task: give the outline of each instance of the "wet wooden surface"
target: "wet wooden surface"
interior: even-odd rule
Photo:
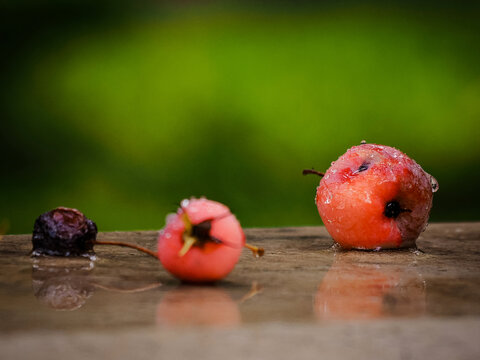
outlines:
[[[265,247],[266,255],[258,260],[245,250],[233,273],[214,286],[189,286],[180,283],[166,272],[155,259],[131,249],[96,246],[97,259],[30,258],[31,241],[29,235],[5,236],[0,242],[0,352],[2,359],[49,359],[61,356],[70,359],[137,359],[168,358],[289,359],[293,358],[354,359],[479,359],[480,352],[480,223],[431,224],[417,242],[420,251],[342,252],[332,248],[332,241],[323,227],[246,229],[248,242]],[[99,239],[130,241],[155,249],[157,232],[99,233]]]

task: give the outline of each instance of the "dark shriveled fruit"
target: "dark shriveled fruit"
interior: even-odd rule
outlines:
[[[93,245],[112,245],[116,246],[129,247],[145,253],[157,259],[157,253],[153,251],[138,245],[119,241],[100,241],[96,240],[97,232],[97,227],[95,223],[89,219],[77,209],[59,207],[39,216],[35,222],[32,240],[33,247],[32,254],[34,256],[42,255],[57,256],[83,256],[88,257],[94,255]]]
[[[69,256],[85,256],[93,254],[93,247],[95,243],[97,232],[97,227],[95,223],[89,219],[82,213],[76,209],[62,207],[58,207],[39,216],[35,222],[32,240],[33,248],[32,255]]]

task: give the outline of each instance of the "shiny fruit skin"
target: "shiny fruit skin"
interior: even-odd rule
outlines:
[[[317,189],[316,202],[319,213],[328,231],[335,241],[346,249],[377,249],[412,247],[420,234],[426,227],[432,203],[433,194],[431,181],[432,177],[427,173],[413,160],[399,150],[387,146],[371,144],[363,144],[351,148],[328,168]],[[388,203],[397,203],[402,211],[395,216],[386,216],[386,207]]]
[[[226,276],[231,272],[238,261],[245,242],[245,236],[239,222],[226,206],[220,203],[203,198],[197,199],[184,200],[177,213],[168,217],[166,226],[160,233],[158,240],[158,257],[165,269],[178,278],[184,281],[197,283],[218,281]],[[210,235],[219,242],[209,241],[192,246],[183,256],[179,255],[184,243],[183,237],[186,229],[185,224],[182,218],[186,214],[192,225],[197,225],[205,221],[211,221]]]

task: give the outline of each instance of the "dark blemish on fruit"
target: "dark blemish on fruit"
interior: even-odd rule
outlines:
[[[398,201],[394,200],[387,203],[385,207],[384,214],[386,217],[391,218],[395,218],[399,216],[401,212],[411,212],[411,210],[402,208],[401,207]]]
[[[357,172],[361,172],[365,171],[369,168],[369,164],[365,162],[357,169],[356,173]]]
[[[352,175],[355,175],[361,172],[368,170],[370,165],[368,162],[363,162],[358,169],[352,172]]]

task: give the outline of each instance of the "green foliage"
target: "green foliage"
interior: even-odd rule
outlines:
[[[301,169],[313,167],[322,171],[345,150],[363,140],[395,146],[414,158],[441,182],[432,213],[433,220],[466,220],[478,218],[477,196],[459,175],[478,181],[478,136],[480,132],[480,91],[479,54],[471,47],[475,34],[458,24],[440,25],[439,20],[427,22],[400,14],[369,15],[365,12],[318,12],[290,15],[243,12],[176,13],[162,19],[136,19],[114,30],[89,32],[74,36],[59,48],[46,47],[28,61],[9,97],[9,109],[16,122],[8,129],[16,134],[10,140],[14,169],[2,180],[0,218],[9,218],[12,232],[29,232],[37,215],[58,205],[76,207],[98,223],[100,230],[156,229],[163,227],[165,214],[175,210],[181,198],[203,195],[229,205],[245,226],[320,225],[313,199],[318,179],[301,177]]]

